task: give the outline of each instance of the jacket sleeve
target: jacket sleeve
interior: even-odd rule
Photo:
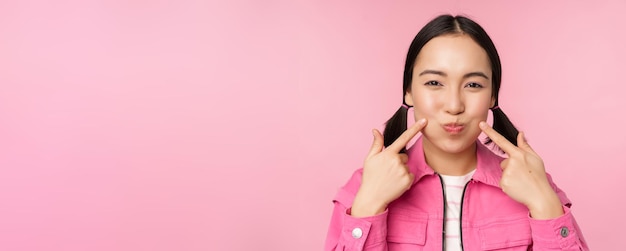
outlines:
[[[360,218],[352,217],[350,214],[351,206],[360,183],[361,172],[357,171],[350,180],[338,193],[333,201],[334,207],[324,249],[328,251],[340,250],[345,251],[358,251],[362,250],[371,251],[384,251],[388,250],[386,241],[387,233],[387,211],[375,216]]]
[[[550,175],[548,175],[548,179],[559,198],[563,206],[564,214],[561,216],[554,219],[538,220],[530,218],[530,224],[532,233],[533,245],[533,251],[539,251],[558,250],[587,251],[589,250],[588,246],[578,225],[570,209],[571,205],[571,201],[567,197],[565,193],[554,184]]]

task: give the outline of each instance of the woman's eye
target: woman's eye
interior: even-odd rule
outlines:
[[[468,83],[467,86],[471,88],[482,88],[483,86],[481,84],[472,82],[473,83]]]
[[[430,86],[442,86],[440,85],[442,84],[437,81],[429,81],[425,83],[425,85]]]

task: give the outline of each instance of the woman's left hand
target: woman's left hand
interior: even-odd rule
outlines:
[[[501,167],[503,171],[500,186],[504,193],[513,199],[527,206],[533,218],[538,219],[547,219],[559,217],[563,214],[563,209],[560,201],[556,193],[551,186],[548,180],[545,170],[543,161],[539,155],[534,151],[526,141],[522,132],[519,133],[517,139],[518,147],[510,142],[503,136],[497,132],[485,122],[480,122],[479,126],[486,135],[501,149],[509,156],[501,162]]]

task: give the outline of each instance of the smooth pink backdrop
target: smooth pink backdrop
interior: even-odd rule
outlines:
[[[504,75],[500,104],[544,159],[549,172],[574,202],[573,210],[593,250],[625,250],[622,238],[626,206],[621,193],[626,190],[624,112],[626,105],[624,77],[626,5],[623,1],[437,1],[262,1],[0,1],[0,250],[156,250],[321,250],[324,241],[334,193],[360,165],[372,141],[370,129],[381,125],[401,103],[401,83],[405,53],[412,38],[426,22],[441,13],[466,14],[482,24],[495,42],[501,54]]]

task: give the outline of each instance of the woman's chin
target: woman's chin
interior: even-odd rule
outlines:
[[[466,138],[443,138],[445,137],[437,138],[425,137],[430,143],[438,148],[442,151],[447,153],[456,154],[461,153],[467,150],[472,147],[476,140],[475,138],[470,139]]]

